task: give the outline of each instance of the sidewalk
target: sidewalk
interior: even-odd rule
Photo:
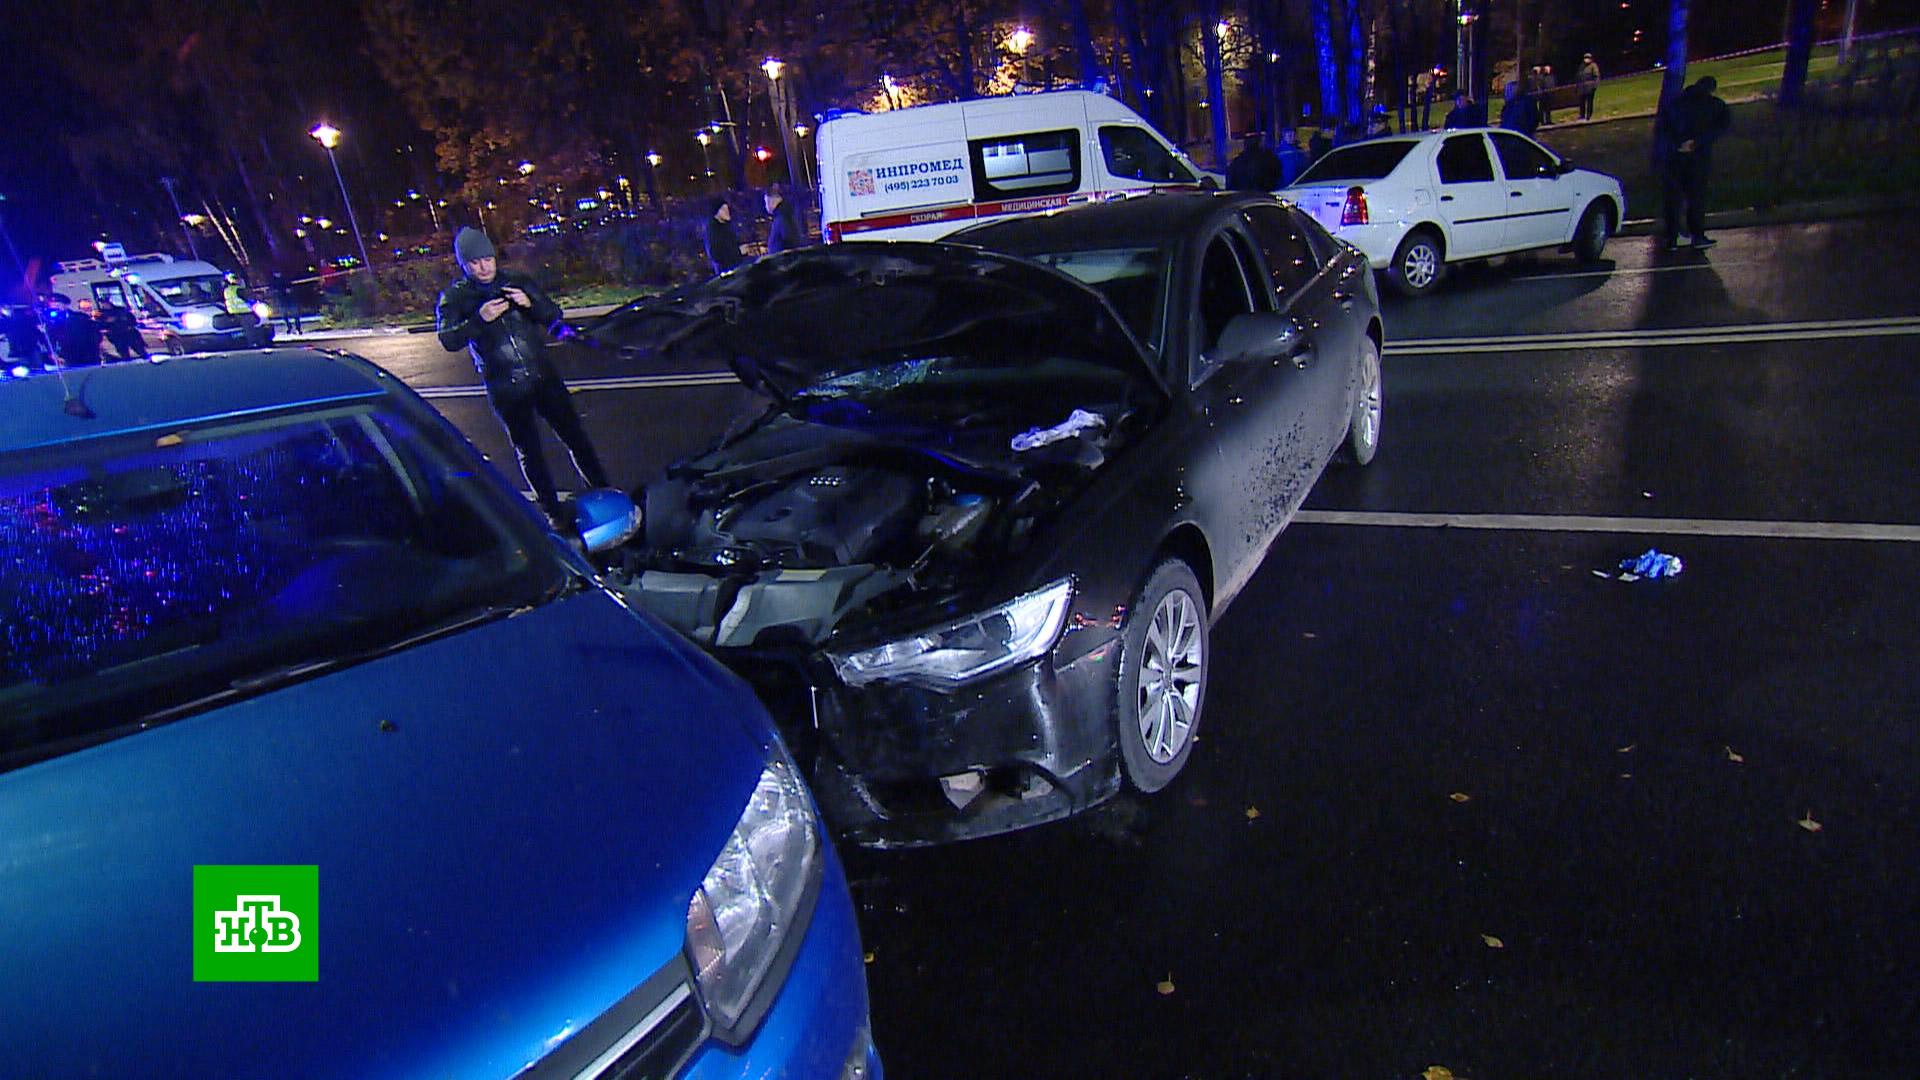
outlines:
[[[1707,214],[1708,227],[1713,230],[1767,225],[1807,223],[1910,212],[1920,208],[1920,193],[1878,196],[1863,196],[1790,204],[1772,208],[1752,207],[1714,212]],[[1621,224],[1616,236],[1652,236],[1660,232],[1662,219],[1655,217],[1629,219]]]
[[[309,329],[297,334],[276,334],[275,342],[300,342],[316,340],[334,340],[414,333],[432,333],[433,325],[430,321],[382,326],[334,329]],[[610,312],[620,305],[609,304],[565,309],[562,314],[568,319],[591,318]]]

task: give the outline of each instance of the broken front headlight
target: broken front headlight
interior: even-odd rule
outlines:
[[[688,905],[686,946],[703,1000],[721,1037],[734,1041],[749,1035],[775,994],[785,971],[776,971],[782,961],[792,963],[788,941],[802,932],[823,863],[819,826],[798,769],[782,750],[777,750],[759,780],[733,832]]]
[[[906,681],[949,692],[968,682],[995,674],[1045,654],[1059,638],[1072,596],[1072,579],[1064,578],[989,611],[905,638],[849,653],[830,655],[839,677],[850,686],[885,680]]]

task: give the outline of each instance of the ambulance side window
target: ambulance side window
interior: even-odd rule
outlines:
[[[1115,178],[1164,183],[1194,183],[1196,178],[1175,156],[1148,131],[1135,126],[1105,126],[1100,129],[1100,140],[1108,172]]]
[[[1063,130],[992,137],[972,140],[969,145],[975,183],[975,202],[1073,192],[1079,188],[1081,176],[1080,149],[1077,132]]]
[[[166,308],[157,300],[149,290],[142,286],[138,290],[139,305],[144,312],[156,318],[164,319],[169,316]]]

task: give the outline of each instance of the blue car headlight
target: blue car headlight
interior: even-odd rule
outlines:
[[[765,768],[732,833],[690,902],[687,920],[687,949],[700,991],[717,1031],[723,1036],[742,1037],[751,1030],[778,986],[768,978],[783,956],[783,944],[800,931],[823,866],[821,830],[798,768],[781,749]]]
[[[1059,638],[1069,610],[1073,580],[1065,578],[985,612],[925,632],[869,648],[830,656],[838,674],[850,687],[883,680],[906,681],[949,692],[968,682],[994,674],[1046,654]]]

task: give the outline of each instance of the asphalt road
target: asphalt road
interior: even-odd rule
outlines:
[[[1162,795],[1008,837],[908,853],[847,853],[868,950],[876,1034],[894,1077],[1417,1077],[1436,1064],[1461,1077],[1911,1077],[1920,1074],[1920,815],[1920,487],[1914,482],[1920,396],[1920,296],[1903,270],[1920,226],[1854,222],[1725,232],[1711,255],[1656,256],[1648,240],[1618,241],[1601,273],[1549,258],[1463,271],[1430,301],[1389,306],[1384,445],[1372,467],[1331,469],[1245,593],[1217,624],[1202,739],[1184,776]],[[750,405],[737,386],[585,389],[576,396],[618,479],[637,484]],[[420,336],[343,342],[441,395],[473,379],[466,363]],[[1677,580],[1627,582],[1594,574],[1652,546],[1686,560]],[[481,398],[440,396],[440,407],[497,459],[506,447]],[[671,375],[576,358],[567,373],[578,381]]]

